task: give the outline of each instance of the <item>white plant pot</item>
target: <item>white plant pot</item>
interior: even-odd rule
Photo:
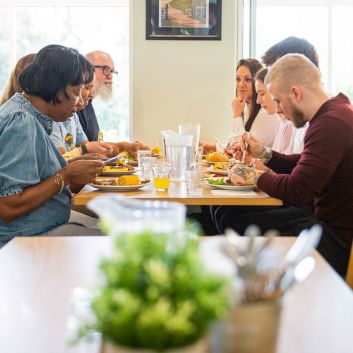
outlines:
[[[101,353],[158,353],[157,351],[149,349],[127,347],[123,346],[115,345],[109,342],[103,342]],[[207,352],[208,344],[207,340],[208,339],[204,338],[191,345],[172,349],[164,351],[164,353],[203,353]]]

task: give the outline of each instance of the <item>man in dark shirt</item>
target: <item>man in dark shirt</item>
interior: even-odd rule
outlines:
[[[353,174],[353,108],[347,97],[341,94],[331,99],[322,88],[320,72],[306,57],[296,54],[289,54],[280,59],[271,67],[265,81],[276,104],[278,113],[283,113],[292,120],[295,127],[300,127],[309,121],[309,126],[304,141],[304,149],[301,155],[285,155],[272,151],[265,147],[255,138],[242,137],[249,145],[249,153],[251,157],[260,158],[276,173],[260,171],[240,164],[233,167],[229,175],[232,182],[238,184],[256,183],[259,188],[273,197],[281,198],[287,205],[304,206],[314,201],[315,215],[311,217],[299,217],[298,214],[287,209],[284,214],[282,209],[253,214],[228,215],[228,219],[217,220],[224,227],[232,227],[236,229],[246,222],[259,224],[262,229],[275,228],[288,235],[298,235],[300,231],[316,223],[322,224],[324,232],[318,250],[342,276],[346,272],[353,235],[353,188],[352,184]]]
[[[88,139],[88,141],[96,141],[98,140],[99,130],[100,130],[99,126],[94,109],[92,105],[92,100],[90,100],[87,106],[82,110],[77,112],[78,117],[82,127]]]
[[[95,66],[95,74],[94,93],[95,97],[99,95],[102,100],[108,100],[111,98],[113,90],[113,76],[118,73],[115,69],[113,60],[109,54],[101,51],[94,51],[89,53],[85,57]],[[78,112],[79,119],[83,129],[89,141],[95,141],[99,140],[99,133],[100,129],[93,105],[92,104],[92,100],[90,100],[86,108]],[[149,149],[149,147],[138,141],[129,142],[123,141],[124,142],[113,143],[109,143],[113,146],[117,147],[120,152],[125,151],[129,153],[132,156],[136,157],[137,150],[145,149]]]
[[[111,99],[112,93],[113,75],[118,73],[115,70],[113,60],[110,55],[104,52],[100,51],[95,51],[88,53],[85,57],[95,66],[95,96],[99,95],[102,99],[107,100]],[[97,141],[99,133],[99,126],[97,118],[91,100],[85,109],[78,113],[80,122],[84,131],[87,136],[89,141]]]

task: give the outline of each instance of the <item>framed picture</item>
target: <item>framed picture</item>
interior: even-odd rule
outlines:
[[[221,18],[222,0],[146,0],[146,40],[221,40]]]

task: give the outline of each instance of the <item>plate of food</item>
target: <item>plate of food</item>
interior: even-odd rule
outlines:
[[[228,176],[229,166],[228,162],[216,162],[207,169],[205,171],[209,173],[213,173]]]
[[[251,190],[256,189],[256,185],[252,184],[246,185],[236,185],[232,184],[230,180],[228,178],[224,177],[213,177],[211,178],[207,178],[205,181],[207,185],[213,188],[227,190],[236,190],[240,191],[245,190]]]
[[[141,179],[135,175],[124,175],[126,176],[121,176],[117,178],[96,178],[90,185],[102,191],[115,192],[134,191],[144,187],[150,184],[150,179]]]
[[[114,166],[105,166],[102,173],[99,175],[106,176],[116,176],[127,175],[136,173],[139,169],[127,164],[126,165]]]
[[[206,156],[206,160],[205,158],[204,162],[210,165],[212,165],[218,162],[228,162],[229,158],[225,155],[219,152],[211,152],[213,153],[208,153]]]

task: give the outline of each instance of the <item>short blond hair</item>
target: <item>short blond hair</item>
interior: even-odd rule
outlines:
[[[316,90],[322,87],[321,78],[321,74],[318,68],[307,58],[301,54],[287,54],[276,61],[269,70],[265,78],[265,84],[275,83],[278,89],[284,92],[286,92],[292,87],[296,85],[304,87],[311,90]]]

